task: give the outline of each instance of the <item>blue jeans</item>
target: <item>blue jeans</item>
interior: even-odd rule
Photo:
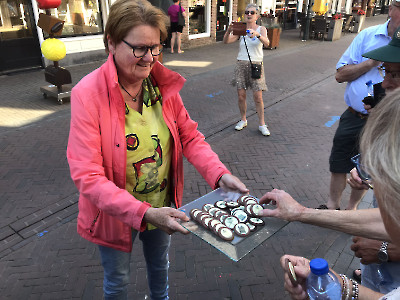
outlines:
[[[139,233],[139,238],[142,242],[147,268],[147,275],[150,292],[150,298],[153,300],[164,300],[169,299],[168,294],[168,277],[169,261],[168,254],[171,236],[166,233],[158,229],[153,230],[149,230]],[[99,246],[102,264],[104,271],[103,291],[105,299],[120,299],[127,300],[127,287],[129,282],[130,272],[130,261],[131,253],[128,253],[103,246]],[[139,232],[132,231],[132,243]]]

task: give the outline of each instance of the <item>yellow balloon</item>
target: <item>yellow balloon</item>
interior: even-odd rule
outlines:
[[[48,38],[43,42],[41,46],[41,50],[44,56],[49,60],[54,61],[58,61],[62,59],[66,56],[66,49],[65,44],[61,41],[57,39],[53,38]]]

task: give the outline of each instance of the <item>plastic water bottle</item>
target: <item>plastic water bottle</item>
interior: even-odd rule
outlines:
[[[378,283],[379,286],[383,286],[392,284],[393,282],[392,276],[390,274],[387,270],[386,265],[385,263],[381,264],[371,264],[370,266],[373,271],[375,274],[375,279],[374,281]]]
[[[373,82],[370,80],[366,82],[368,92],[368,96],[369,96],[373,97],[374,95]]]
[[[252,39],[251,37],[250,30],[247,29],[246,31],[249,38],[251,38],[251,40],[255,41],[257,39],[255,35],[254,35]]]
[[[311,300],[341,300],[341,287],[340,283],[338,279],[329,269],[328,263],[325,259],[317,258],[310,261],[310,266],[311,272],[307,279],[307,292]]]

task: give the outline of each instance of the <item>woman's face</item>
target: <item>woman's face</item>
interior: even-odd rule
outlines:
[[[256,22],[257,18],[258,20],[258,15],[256,9],[253,7],[252,7],[245,10],[245,20],[247,23]]]
[[[122,80],[129,83],[134,83],[142,80],[148,77],[153,66],[158,60],[158,56],[152,56],[149,49],[147,52],[141,59],[134,56],[132,48],[122,41],[116,45],[109,37],[108,41],[109,45],[109,50],[114,56],[115,61],[118,73],[119,80]],[[160,31],[158,28],[147,25],[139,25],[130,30],[124,39],[128,43],[133,46],[145,46],[149,47],[160,44]]]
[[[381,198],[382,193],[385,189],[376,184],[374,184],[374,192],[378,202],[378,204],[384,225],[387,232],[392,240],[392,242],[398,246],[400,246],[400,226],[399,222],[396,222],[396,220],[392,218],[386,210],[385,206],[382,205],[382,196]],[[389,208],[390,210],[390,205]]]

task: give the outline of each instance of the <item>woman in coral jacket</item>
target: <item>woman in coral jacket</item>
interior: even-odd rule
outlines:
[[[117,0],[111,7],[104,38],[108,59],[102,66],[85,77],[73,88],[71,96],[71,121],[67,155],[72,177],[80,193],[77,232],[86,239],[99,245],[104,274],[103,291],[106,299],[126,299],[129,279],[129,264],[133,242],[137,235],[142,242],[151,299],[168,299],[168,253],[171,234],[175,232],[188,233],[176,220],[188,221],[186,215],[170,206],[181,206],[183,190],[183,155],[192,163],[212,188],[220,187],[245,193],[249,192],[244,184],[229,172],[205,141],[203,136],[197,129],[197,123],[190,119],[179,94],[185,80],[178,74],[167,69],[157,61],[162,49],[160,42],[167,38],[166,17],[163,12],[145,0]]]

